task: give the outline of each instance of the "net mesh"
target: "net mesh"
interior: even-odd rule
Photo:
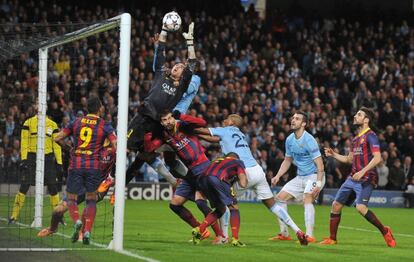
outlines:
[[[48,49],[47,98],[48,116],[62,128],[77,117],[87,113],[86,104],[89,95],[98,95],[105,106],[104,119],[116,127],[119,57],[119,28],[104,31],[75,41],[70,40],[83,32],[90,32],[104,23],[92,25],[84,23],[52,24],[4,24],[0,25],[0,103],[0,162],[1,166],[0,181],[0,248],[18,248],[22,249],[45,248],[49,250],[56,248],[75,249],[84,247],[78,243],[72,244],[69,238],[73,230],[73,225],[67,213],[65,215],[66,226],[59,226],[59,232],[50,237],[42,238],[37,237],[38,229],[30,226],[34,218],[35,188],[31,186],[25,197],[24,203],[17,219],[10,224],[9,220],[16,202],[16,195],[21,189],[21,177],[29,172],[20,166],[20,131],[25,120],[37,113],[37,109],[39,62],[38,49],[58,41],[67,40],[72,42]],[[93,247],[105,247],[112,238],[112,207],[106,199],[97,204],[97,213],[91,238]],[[59,194],[62,199],[69,161],[69,152],[62,152],[64,172],[57,175]],[[48,191],[45,186],[43,206],[43,226],[49,226],[52,212]],[[82,214],[84,204],[79,204],[79,210]],[[75,30],[76,34],[66,34]]]

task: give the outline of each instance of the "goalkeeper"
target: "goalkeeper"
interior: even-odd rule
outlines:
[[[169,70],[165,65],[166,58],[165,55],[165,46],[168,32],[164,24],[160,34],[155,36],[156,47],[154,59],[153,69],[155,73],[154,79],[148,95],[139,109],[138,113],[132,120],[129,126],[128,137],[128,149],[141,152],[138,156],[128,168],[126,175],[126,184],[134,177],[134,172],[139,169],[144,162],[150,164],[157,172],[168,180],[172,184],[176,183],[174,178],[161,161],[156,161],[156,152],[144,152],[143,147],[145,134],[151,132],[157,137],[162,128],[160,124],[160,112],[172,111],[185,96],[187,90],[195,70],[197,63],[193,42],[193,36],[194,22],[189,25],[189,31],[182,34],[186,40],[188,52],[188,60],[186,64],[182,63],[177,63]],[[181,161],[176,161],[173,167],[178,173],[185,174],[186,170]]]

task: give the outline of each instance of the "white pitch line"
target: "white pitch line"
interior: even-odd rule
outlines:
[[[132,252],[125,250],[121,250],[123,251],[115,251],[115,252],[131,257],[140,259],[149,262],[161,262],[158,260],[156,260],[148,257],[142,256]],[[109,250],[107,246],[102,244],[91,241],[90,240],[90,244],[95,246]],[[58,251],[68,250],[72,250],[74,249],[54,248],[48,248],[50,249],[44,248],[40,248],[42,249],[41,251],[51,250]],[[30,225],[24,224],[19,222],[15,222],[16,225],[20,225],[24,228],[31,228]],[[61,236],[68,239],[72,237],[58,232],[53,234],[55,235]],[[8,222],[8,219],[1,217],[0,216],[0,221]],[[5,248],[7,252],[8,251],[12,251],[13,248]],[[88,250],[88,248],[80,248],[76,250]],[[29,251],[25,249],[16,249],[17,252],[17,250],[24,251]],[[29,248],[27,249],[33,249],[30,251],[35,251],[34,248]],[[37,230],[39,229],[35,228],[33,228]],[[3,250],[1,249],[0,249],[1,252]]]
[[[371,230],[360,228],[351,227],[345,226],[338,226],[341,228],[351,230],[366,232],[376,233],[380,233],[379,232],[378,230]],[[400,236],[405,237],[414,238],[414,235],[409,234],[393,233],[394,236]]]

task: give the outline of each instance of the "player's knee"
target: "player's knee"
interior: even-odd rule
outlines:
[[[19,192],[23,194],[26,194],[28,191],[30,187],[30,184],[21,184],[20,187]]]
[[[367,206],[359,204],[357,204],[356,207],[355,207],[360,214],[365,215],[368,209]]]
[[[95,200],[95,201],[97,200],[97,196],[96,192],[87,192],[86,195],[86,200]]]
[[[335,212],[340,212],[342,208],[342,205],[336,201],[335,200],[332,204],[332,211]]]

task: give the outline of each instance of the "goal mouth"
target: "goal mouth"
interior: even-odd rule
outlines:
[[[7,24],[0,32],[0,47],[0,70],[6,73],[6,80],[9,90],[19,90],[10,92],[7,104],[18,110],[22,127],[29,117],[36,117],[37,124],[27,139],[24,148],[35,148],[26,151],[33,153],[29,167],[21,165],[20,160],[12,164],[16,175],[13,179],[12,173],[6,174],[4,179],[0,176],[0,200],[1,210],[8,211],[1,214],[0,221],[0,251],[53,251],[97,249],[107,248],[111,242],[110,248],[119,251],[123,250],[124,191],[125,187],[126,147],[128,116],[131,16],[126,13],[113,18],[87,25],[82,23],[37,25],[31,24]],[[58,198],[46,197],[50,192],[45,190],[46,186],[57,182],[55,177],[50,180],[50,173],[57,173],[60,165],[57,150],[51,137],[55,132],[48,125],[51,116],[46,117],[46,111],[53,112],[61,119],[55,121],[59,127],[64,127],[66,116],[71,121],[80,114],[87,114],[84,102],[91,95],[98,95],[108,109],[102,117],[113,124],[118,136],[117,142],[116,169],[113,175],[117,177],[115,186],[117,196],[114,208],[110,205],[108,200],[104,200],[97,204],[97,213],[89,244],[84,246],[76,242],[72,244],[70,239],[73,229],[73,224],[69,216],[65,215],[68,226],[59,226],[59,230],[51,236],[40,238],[36,235],[42,227],[49,226],[53,207],[57,205]],[[21,141],[20,131],[10,137],[17,142]],[[19,155],[19,145],[12,151]],[[69,152],[65,153],[63,160],[69,159]],[[34,181],[27,182],[29,174]],[[28,190],[26,184],[33,184]],[[83,205],[78,209],[82,213]],[[58,28],[54,32],[51,27]],[[32,91],[31,96],[25,96]],[[51,156],[55,162],[50,162]],[[22,178],[26,176],[24,184]]]

